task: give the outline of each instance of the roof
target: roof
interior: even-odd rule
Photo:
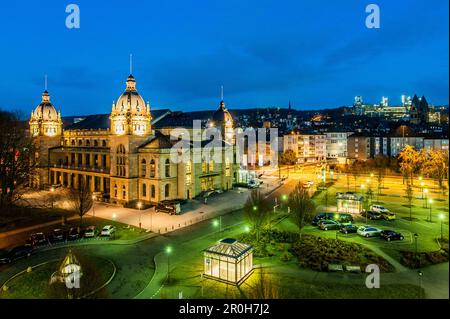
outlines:
[[[198,114],[192,113],[187,113],[179,111],[175,112],[172,112],[166,116],[156,123],[155,128],[174,127],[179,127],[192,128],[193,126],[193,121],[196,120],[206,120],[203,118],[196,115]]]
[[[156,131],[154,136],[151,140],[140,146],[140,148],[155,149],[165,149],[172,148],[173,144],[169,136],[165,135],[158,131]]]
[[[105,130],[109,128],[110,124],[109,118],[110,114],[98,114],[85,116],[73,117],[67,117],[63,118],[65,130],[86,130],[93,129],[95,130],[100,129]],[[169,114],[170,114],[170,109],[162,109],[160,110],[151,110],[152,120],[152,125],[156,124],[159,121]],[[80,119],[81,117],[81,121],[74,123],[74,119]]]
[[[217,244],[210,247],[205,250],[205,252],[211,253],[234,258],[238,258],[253,250],[253,248],[251,245],[240,243],[236,240],[231,238],[225,238],[217,243]]]

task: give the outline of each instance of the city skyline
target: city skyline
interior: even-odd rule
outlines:
[[[5,30],[14,24],[15,34],[5,33],[4,43],[10,43],[0,54],[4,62],[2,68],[7,77],[0,81],[0,92],[3,97],[0,109],[17,109],[27,114],[29,109],[38,104],[44,87],[44,75],[48,74],[48,89],[55,105],[66,116],[81,114],[108,113],[112,103],[120,94],[129,71],[128,57],[132,52],[137,88],[145,100],[149,100],[152,108],[191,111],[215,109],[220,99],[220,86],[223,85],[228,109],[235,109],[271,105],[283,107],[291,100],[293,108],[300,110],[332,108],[352,104],[354,95],[362,95],[364,100],[376,103],[382,96],[399,97],[403,94],[427,96],[432,105],[448,105],[448,48],[448,31],[447,2],[441,2],[431,7],[424,1],[411,1],[407,8],[402,4],[379,1],[381,13],[381,29],[366,29],[364,22],[367,15],[364,3],[334,3],[330,1],[298,3],[288,1],[282,6],[270,1],[257,5],[254,1],[243,4],[213,2],[194,9],[193,5],[175,2],[155,8],[151,3],[136,5],[133,20],[123,14],[119,0],[105,7],[80,0],[81,29],[67,29],[64,24],[67,15],[64,5],[54,6],[50,3],[36,4],[30,3],[22,14],[23,23],[15,25],[15,14],[4,17],[0,23]],[[35,21],[42,16],[49,17],[45,23]],[[13,13],[18,4],[10,4]],[[37,49],[47,45],[49,50]],[[21,83],[13,86],[9,83]]]

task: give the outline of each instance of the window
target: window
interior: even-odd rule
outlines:
[[[102,147],[106,147],[107,145],[106,140],[102,140]]]
[[[145,197],[147,196],[147,185],[144,183],[142,186],[142,196]]]
[[[75,140],[71,140],[71,145],[74,146],[75,146]]]
[[[202,173],[205,174],[207,173],[207,167],[205,159],[202,159]]]
[[[165,175],[166,177],[170,177],[170,160],[168,159],[166,159],[165,164]]]
[[[227,157],[225,160],[225,163],[226,175],[227,177],[231,176],[231,166],[230,161]]]
[[[86,140],[86,146],[88,146],[89,148],[90,144],[90,140]]]
[[[151,185],[151,197],[154,198],[155,198],[156,192],[155,186],[153,185]]]
[[[83,141],[81,140],[82,139],[78,140],[78,145],[81,146],[82,146]]]
[[[155,172],[156,168],[155,161],[154,159],[151,159],[150,164],[150,178],[154,178],[155,176]]]
[[[190,174],[192,171],[191,161],[187,161],[185,168],[186,172],[186,174]]]
[[[145,177],[146,175],[146,168],[147,170],[146,160],[144,159],[142,159],[141,164],[141,177]]]
[[[165,186],[165,198],[168,198],[170,195],[170,186],[171,185],[167,184]]]
[[[97,147],[98,147],[98,140],[94,140],[94,146]]]
[[[118,198],[116,197],[118,197],[118,189],[116,183],[114,186],[114,197]]]
[[[214,161],[211,159],[209,163],[209,172],[213,172],[214,170]]]
[[[123,199],[126,199],[126,188],[124,185],[122,188],[122,195]]]
[[[117,176],[124,177],[126,176],[126,169],[125,165],[126,159],[125,152],[125,148],[123,144],[120,144],[117,149],[116,170],[116,172]]]

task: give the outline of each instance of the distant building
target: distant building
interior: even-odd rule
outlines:
[[[429,105],[424,95],[423,97],[419,99],[415,94],[411,102],[410,115],[410,122],[413,124],[426,124],[429,120],[428,116],[429,112]]]
[[[358,160],[365,161],[371,157],[370,148],[371,142],[371,138],[362,134],[354,134],[349,136],[347,140],[347,149],[348,159],[353,160]]]
[[[289,150],[293,150],[297,157],[298,163],[309,163],[324,162],[326,159],[326,135],[322,134],[299,134],[292,131],[292,133],[284,136],[283,141],[283,151]]]
[[[348,136],[352,134],[348,132],[325,132],[326,138],[326,157],[328,162],[333,163],[341,164],[345,164],[347,157],[347,140]]]

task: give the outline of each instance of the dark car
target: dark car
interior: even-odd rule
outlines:
[[[175,201],[162,201],[156,205],[155,210],[156,213],[160,212],[165,213],[172,215],[175,215],[180,213],[181,209],[180,203]]]
[[[32,246],[30,245],[25,245],[21,246],[18,246],[13,248],[9,250],[4,250],[0,251],[0,264],[5,263],[10,263],[16,260],[21,258],[30,256],[32,254],[33,250]]]
[[[319,226],[321,220],[333,220],[339,223],[349,223],[353,222],[353,218],[351,214],[341,213],[337,213],[323,212],[325,213],[320,213],[314,217],[312,221],[312,225],[316,225]]]
[[[347,234],[352,233],[356,233],[358,228],[358,227],[352,224],[348,224],[344,225],[341,225],[340,230],[341,233]]]
[[[328,213],[324,212],[316,215],[312,220],[312,225],[317,226],[319,225],[320,221],[325,220],[329,220],[333,218],[334,213]]]
[[[392,230],[384,230],[380,233],[380,237],[386,240],[386,241],[397,240],[403,240],[404,238],[404,236],[400,233],[396,232]]]
[[[378,220],[382,218],[382,214],[378,212],[370,211],[362,211],[361,214],[364,217],[366,217],[371,220]]]
[[[34,233],[33,235],[32,233],[26,243],[32,246],[43,245],[48,244],[48,240],[46,236],[42,233]]]
[[[319,228],[324,231],[331,230],[335,229],[335,230],[340,228],[340,224],[337,222],[333,220],[322,220],[319,224]]]
[[[51,242],[55,242],[64,241],[65,237],[64,231],[61,229],[54,229],[49,236],[49,239]]]
[[[68,236],[67,236],[69,240],[75,240],[79,238],[80,238],[80,231],[79,227],[73,227],[69,229]]]

